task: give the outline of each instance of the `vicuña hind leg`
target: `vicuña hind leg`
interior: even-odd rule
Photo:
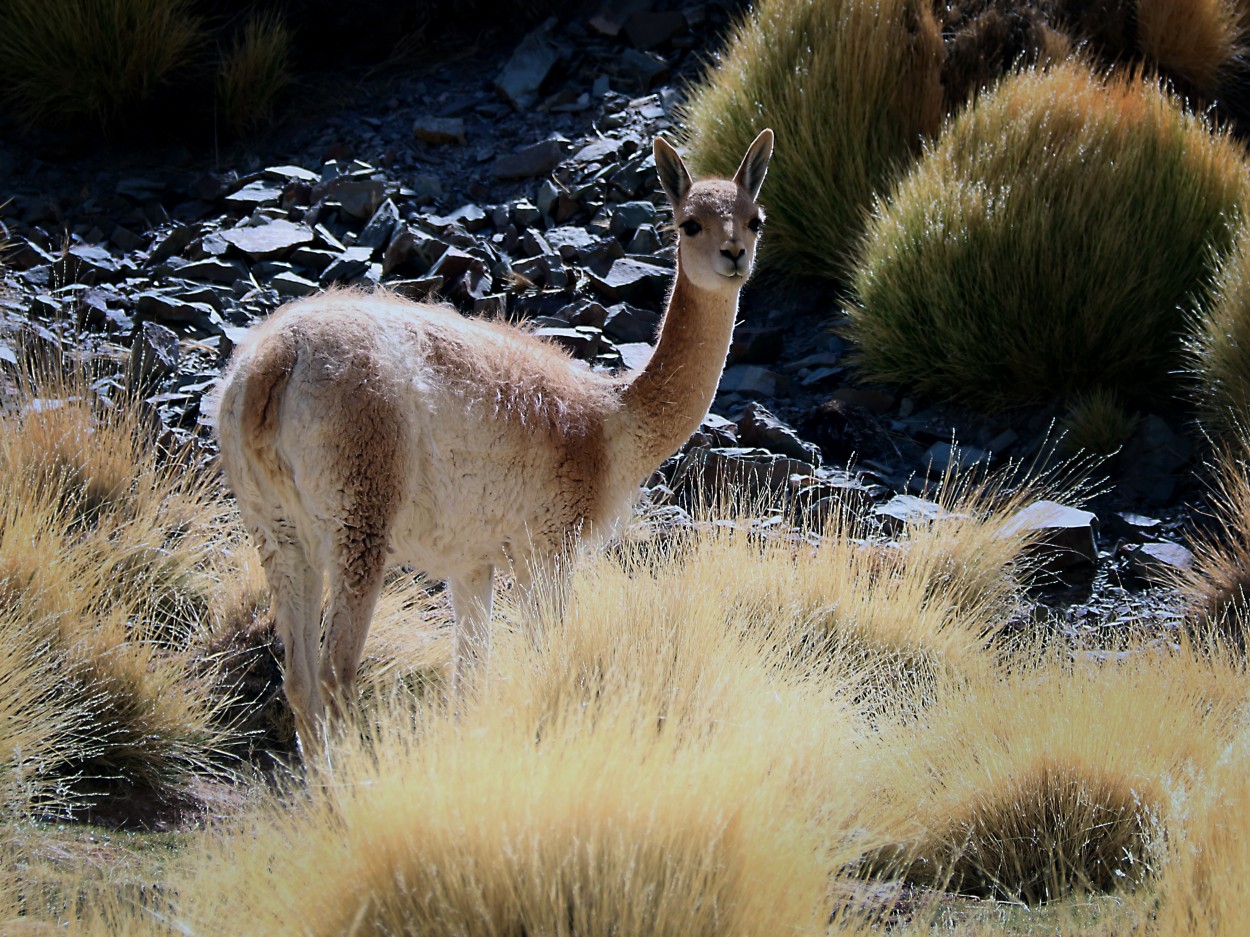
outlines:
[[[324,706],[317,674],[317,664],[320,640],[322,573],[311,564],[304,548],[292,531],[279,521],[272,533],[259,529],[253,529],[254,540],[259,545],[262,561],[270,587],[276,630],[284,645],[284,690],[295,720],[298,739],[306,753],[320,743]]]
[[[329,564],[329,600],[326,617],[325,636],[319,676],[333,720],[341,719],[344,709],[354,698],[355,679],[372,618],[380,592],[386,566],[385,530],[356,527],[349,537],[342,537],[332,551],[338,560]],[[369,543],[372,548],[360,549],[361,541]]]
[[[451,684],[451,697],[454,704],[460,703],[474,674],[483,669],[490,656],[490,623],[493,599],[493,566],[486,565],[464,576],[451,579],[449,584],[456,623],[455,645],[453,654]]]

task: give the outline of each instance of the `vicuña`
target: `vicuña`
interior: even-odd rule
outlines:
[[[509,567],[523,590],[547,581],[559,590],[560,558],[573,538],[600,544],[630,510],[643,481],[690,437],[708,411],[722,374],[738,307],[739,292],[751,270],[763,215],[757,199],[773,148],[773,132],[765,129],[751,145],[733,179],[692,180],[678,152],[660,137],[653,144],[659,179],[673,207],[678,238],[676,273],[654,354],[642,370],[617,378],[593,372],[558,349],[516,328],[463,317],[450,308],[414,303],[383,292],[336,290],[289,304],[247,332],[220,384],[215,414],[224,471],[264,563],[277,630],[285,645],[285,688],[304,750],[322,738],[327,698],[333,711],[350,693],[386,568],[400,562],[448,582],[456,621],[451,697],[456,700],[489,652],[494,572]],[[328,608],[321,608],[328,577]]]

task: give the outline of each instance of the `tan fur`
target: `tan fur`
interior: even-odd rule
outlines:
[[[286,689],[304,746],[320,737],[326,696],[333,707],[349,694],[383,575],[390,563],[406,563],[449,583],[457,625],[451,693],[458,696],[473,664],[487,656],[494,570],[510,566],[523,589],[542,581],[560,592],[559,559],[574,539],[600,543],[628,511],[643,480],[697,428],[715,393],[732,333],[739,289],[750,271],[759,209],[755,201],[771,153],[772,133],[766,130],[749,151],[735,179],[691,183],[678,154],[661,139],[656,142],[657,162],[679,226],[678,270],[655,353],[644,371],[624,379],[605,378],[518,329],[466,318],[444,307],[412,303],[388,293],[335,290],[288,305],[248,332],[220,384],[216,412],[223,467],[262,557],[273,596],[275,619],[286,648]],[[320,646],[322,589],[328,585],[323,650]]]

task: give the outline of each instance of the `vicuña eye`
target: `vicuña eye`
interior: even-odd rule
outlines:
[[[696,220],[691,219],[684,222],[680,225],[683,232],[688,236],[692,237],[698,235],[702,230],[701,224]]]
[[[761,230],[763,223],[762,219],[758,217],[753,217],[748,223],[748,227],[753,233],[757,233]]]

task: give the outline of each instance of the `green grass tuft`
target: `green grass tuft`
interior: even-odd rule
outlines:
[[[217,81],[217,106],[222,124],[230,135],[240,135],[255,129],[273,116],[279,100],[291,81],[291,34],[279,13],[254,13],[247,21],[231,48],[222,56]]]
[[[4,11],[4,28],[0,30],[0,85],[19,114],[31,122],[70,123],[85,119],[103,127],[154,98],[176,74],[191,64],[205,38],[194,0],[6,0]]]
[[[863,375],[989,410],[1104,390],[1131,398],[1156,396],[1175,385],[1171,376],[1181,362],[1182,309],[1193,302],[1210,276],[1212,251],[1227,248],[1248,202],[1243,149],[1150,81],[1130,76],[1099,77],[1076,61],[1030,70],[1007,78],[955,119],[892,193],[880,200],[859,250],[848,320]]]
[[[937,131],[941,117],[940,34],[930,6],[921,0],[764,0],[735,26],[724,49],[692,89],[684,109],[684,145],[695,173],[732,176],[744,151],[759,131],[772,126],[778,138],[765,192],[768,220],[760,260],[768,269],[836,278],[845,277],[847,253],[861,230],[872,195],[918,152],[923,135]]]
[[[1200,423],[1210,435],[1227,443],[1235,443],[1250,425],[1250,228],[1242,226],[1230,250],[1220,257],[1207,296],[1190,319],[1187,344]]]

